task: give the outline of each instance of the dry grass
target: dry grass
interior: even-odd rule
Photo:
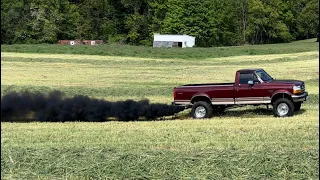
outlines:
[[[69,95],[82,94],[116,101],[131,98],[135,99],[148,98],[153,102],[171,103],[172,99],[172,88],[178,85],[190,83],[233,81],[235,71],[242,68],[262,68],[278,79],[299,79],[305,81],[310,97],[300,112],[289,118],[274,118],[271,111],[247,107],[228,111],[223,115],[217,115],[210,119],[194,120],[190,118],[187,111],[180,113],[174,121],[167,117],[167,121],[86,123],[1,123],[1,179],[8,179],[202,179],[317,179],[319,163],[319,139],[318,104],[319,88],[318,51],[300,53],[228,57],[226,58],[174,59],[132,58],[107,56],[10,53],[1,52],[1,94],[11,91],[24,89],[46,91],[57,89],[64,91]]]
[[[41,54],[39,58],[36,56],[31,57],[27,54],[16,53],[15,57],[13,53],[2,53],[2,85],[4,89],[13,86],[32,88],[34,86],[65,90],[71,95],[77,94],[85,94],[97,97],[107,97],[115,100],[120,99],[125,99],[130,97],[134,99],[148,98],[152,101],[168,103],[172,101],[172,88],[181,84],[213,82],[234,82],[234,74],[236,70],[249,67],[256,68],[263,68],[273,76],[279,79],[298,79],[313,82],[307,84],[308,91],[312,94],[318,94],[318,82],[315,82],[318,72],[318,54],[314,52],[292,54],[266,55],[255,56],[254,60],[245,56],[240,56],[223,59],[197,60],[192,61],[190,60],[168,59],[159,63],[160,59],[156,60],[142,61],[132,60],[121,57],[105,58],[102,56],[96,57],[100,62],[96,65],[96,59],[86,59],[87,55],[78,61],[81,55],[66,55],[69,60],[59,59],[64,55],[57,55]],[[298,72],[295,67],[300,67]],[[146,88],[149,88],[146,93]]]

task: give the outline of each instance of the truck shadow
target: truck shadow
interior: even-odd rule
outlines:
[[[225,112],[219,113],[215,112],[213,113],[213,117],[229,117],[252,118],[256,118],[258,114],[259,115],[272,116],[273,118],[273,113],[272,109],[261,108],[258,108],[254,109],[238,109],[226,110]],[[304,109],[300,109],[299,111],[295,112],[294,111],[294,115],[302,114],[306,112],[306,110]]]

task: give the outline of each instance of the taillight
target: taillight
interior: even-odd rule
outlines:
[[[173,91],[173,96],[175,100],[176,98],[176,93],[175,88]]]

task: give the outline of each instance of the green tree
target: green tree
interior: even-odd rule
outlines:
[[[26,41],[24,40],[30,37],[27,33],[27,24],[29,20],[30,15],[28,2],[21,0],[14,0],[16,1],[8,0],[2,0],[1,3],[1,43],[3,44],[22,43]]]
[[[238,13],[236,9],[236,5],[235,1],[231,0],[222,1],[214,0],[215,1],[207,0],[196,1],[188,0],[168,0],[168,11],[163,24],[163,32],[167,33],[180,34],[185,34],[197,37],[196,38],[196,45],[205,47],[227,45],[232,45],[239,44],[241,40],[241,23],[238,17]]]
[[[248,9],[249,16],[248,21],[248,25],[246,30],[246,34],[249,42],[253,44],[260,43],[270,43],[289,42],[295,38],[291,33],[287,23],[290,24],[293,20],[293,16],[286,3],[282,1],[278,0],[268,0],[264,1],[258,0],[249,0]]]
[[[241,28],[240,28],[242,32],[242,43],[246,43],[247,40],[246,35],[247,24],[248,14],[248,0],[240,0],[236,1],[236,4],[235,4],[237,8],[236,8],[238,12],[240,19],[241,24]]]
[[[168,10],[168,5],[167,7],[168,0],[150,0],[149,3],[150,8],[149,12],[151,17],[149,25],[149,34],[150,40],[154,33],[163,33],[164,24],[164,20],[166,17]]]
[[[56,43],[57,39],[57,36],[56,36],[58,29],[57,25],[57,21],[59,21],[60,17],[57,6],[59,6],[60,5],[56,2],[59,0],[53,1],[47,1],[37,0],[39,1],[35,1],[30,4],[30,9],[31,17],[29,22],[28,23],[28,34],[30,38],[29,38],[27,42],[34,43],[38,42],[39,43]]]
[[[108,0],[83,0],[78,4],[80,15],[78,28],[77,26],[77,37],[80,39],[101,39],[105,41],[108,41],[110,37],[111,36],[116,33],[116,29],[110,17],[111,15],[111,8],[110,4]]]
[[[265,40],[266,43],[271,43],[288,42],[292,41],[294,38],[290,33],[290,32],[289,28],[287,24],[292,22],[293,17],[291,11],[290,11],[288,6],[284,1],[280,0],[269,0],[271,1],[266,1],[267,12],[268,16],[268,21],[266,29],[267,29],[267,36]]]
[[[121,0],[122,4],[127,10],[128,14],[125,15],[125,31],[127,32],[126,39],[128,43],[137,45],[142,44],[146,45],[151,43],[151,39],[149,31],[150,21],[151,23],[150,3],[146,0]]]
[[[311,0],[311,1],[306,4],[306,5],[299,14],[297,18],[297,23],[298,31],[303,38],[307,38],[307,39],[311,38],[316,37],[319,32],[319,1],[317,0]]]
[[[78,6],[75,4],[69,3],[69,1],[60,1],[59,12],[61,15],[61,17],[57,23],[58,28],[57,35],[57,39],[63,40],[64,39],[76,39],[80,38],[79,31],[81,17]]]
[[[289,42],[293,40],[314,37],[319,33],[319,9],[318,0],[202,0],[196,1],[190,0],[69,0],[2,0],[1,23],[1,44],[24,43],[55,43],[60,39],[102,39],[106,42],[119,42],[138,45],[151,45],[153,33],[187,34],[196,37],[196,45],[204,47],[216,46],[237,45],[249,42],[253,44],[262,43],[270,43]]]

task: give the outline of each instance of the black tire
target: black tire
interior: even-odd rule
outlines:
[[[301,108],[301,104],[303,103],[299,102],[295,102],[297,103],[294,103],[294,111],[299,111]]]
[[[284,98],[280,98],[275,101],[273,105],[273,112],[274,116],[279,117],[285,117],[292,116],[294,112],[294,104],[290,99]]]
[[[208,103],[204,101],[200,101],[198,102],[197,102],[193,104],[191,113],[193,118],[198,119],[208,118],[212,117],[212,106]]]

